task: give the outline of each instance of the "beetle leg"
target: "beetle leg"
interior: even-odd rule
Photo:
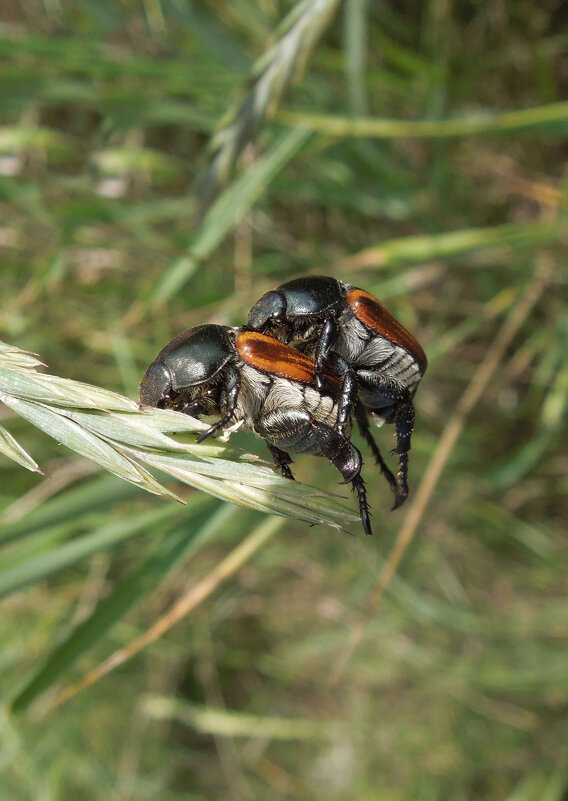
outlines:
[[[395,420],[397,444],[395,451],[399,458],[398,487],[397,497],[394,508],[399,507],[406,499],[408,495],[407,475],[408,471],[408,453],[411,448],[411,437],[414,427],[415,413],[414,406],[411,400],[399,404],[395,414]]]
[[[226,367],[226,374],[225,383],[222,391],[225,396],[225,412],[221,420],[211,426],[197,438],[197,443],[201,443],[206,439],[214,434],[230,421],[234,414],[236,407],[241,382],[238,370],[233,366]]]
[[[281,471],[284,477],[293,480],[295,479],[289,466],[293,461],[287,452],[267,442],[267,446],[272,454],[275,464]]]
[[[361,475],[362,458],[359,451],[348,439],[332,428],[313,419],[307,411],[295,409],[280,409],[261,418],[255,425],[255,431],[271,445],[297,453],[306,453],[326,457],[342,474],[344,479],[343,483],[351,483],[358,496],[361,519],[366,534],[372,534],[365,485]]]
[[[372,535],[373,533],[370,521],[370,513],[367,498],[365,484],[360,473],[362,462],[361,455],[357,448],[350,443],[346,438],[342,438],[343,442],[336,442],[334,456],[327,456],[331,461],[344,476],[345,480],[340,483],[346,483],[350,482],[358,497],[360,515],[364,530],[367,535]],[[353,474],[353,468],[355,464],[357,473]]]
[[[397,497],[398,501],[399,487],[396,478],[385,462],[376,443],[369,426],[367,414],[361,402],[357,401],[354,408],[355,416],[361,435],[365,440],[375,459],[376,463],[387,480],[391,490]]]
[[[357,399],[358,387],[356,377],[352,370],[347,370],[344,375],[341,389],[338,401],[338,406],[337,429],[342,436],[345,436],[345,427],[346,423],[349,418]]]
[[[358,390],[358,385],[357,378],[355,373],[344,359],[335,353],[330,353],[327,360],[330,368],[342,381],[338,399],[338,414],[336,428],[341,435],[345,437],[345,426],[348,420],[357,400]]]
[[[317,389],[321,389],[323,382],[322,371],[329,352],[331,348],[337,339],[338,333],[336,322],[333,318],[329,317],[325,322],[318,340],[314,356],[316,364],[315,373],[315,381]]]
[[[205,412],[205,408],[201,401],[197,400],[194,400],[184,405],[183,409],[181,411],[186,414],[193,417],[197,417]]]
[[[365,483],[360,475],[351,481],[353,489],[357,492],[361,519],[364,530],[367,535],[372,535],[373,533],[370,520],[370,512],[366,494]]]

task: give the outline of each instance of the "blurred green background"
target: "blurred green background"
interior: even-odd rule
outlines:
[[[51,372],[136,396],[140,377],[161,346],[185,327],[207,321],[238,325],[261,292],[300,273],[329,273],[375,293],[422,342],[431,364],[418,393],[408,506],[391,515],[389,489],[369,460],[365,469],[375,525],[374,539],[288,522],[273,524],[264,544],[181,622],[123,666],[63,703],[57,693],[142,633],[187,590],[212,573],[243,539],[267,525],[262,516],[184,489],[186,510],[106,475],[1,408],[0,419],[42,465],[45,478],[0,460],[1,638],[0,800],[328,799],[560,801],[568,797],[567,434],[566,196],[568,45],[566,5],[556,1],[429,2],[241,0],[3,0],[0,24],[0,339],[40,354]],[[337,472],[320,460],[299,458],[296,474],[307,482],[336,489]],[[380,599],[376,581],[404,532],[408,546],[394,578]],[[262,443],[241,434],[237,443],[263,454]],[[394,445],[392,428],[377,436],[385,452]],[[421,478],[431,485],[419,510],[416,494]],[[441,476],[430,459],[445,442]],[[490,358],[502,344],[505,351],[492,371]]]

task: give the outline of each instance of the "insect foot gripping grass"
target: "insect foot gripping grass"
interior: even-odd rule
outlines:
[[[359,450],[349,441],[350,427],[349,415],[338,423],[342,411],[339,402],[340,382],[333,373],[316,385],[316,362],[307,355],[271,337],[244,329],[208,324],[187,330],[171,341],[159,354],[147,370],[140,387],[140,403],[144,405],[177,409],[189,415],[212,414],[220,416],[219,420],[200,435],[198,444],[225,427],[241,424],[264,439],[284,477],[293,480],[289,452],[305,453],[326,457],[341,473],[345,483],[350,482],[358,496],[361,519],[366,533],[372,534],[364,481],[361,476],[362,459]]]
[[[346,531],[359,519],[336,496],[313,487],[284,479],[258,457],[214,439],[200,443],[198,438],[209,431],[209,427],[199,420],[171,409],[139,408],[138,403],[117,393],[95,386],[40,372],[43,365],[36,356],[0,341],[0,402],[65,446],[108,471],[150,492],[183,502],[178,493],[161,483],[152,473],[158,470],[183,483],[236,504],[314,524],[319,523]],[[0,426],[0,452],[29,470],[41,472],[37,463],[4,426]]]

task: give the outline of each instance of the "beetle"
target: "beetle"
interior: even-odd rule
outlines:
[[[386,465],[375,442],[365,417],[355,407],[355,415],[362,433],[396,497],[393,508],[399,507],[408,497],[408,458],[415,417],[413,398],[427,367],[426,355],[414,336],[403,327],[378,299],[364,290],[328,276],[307,276],[289,281],[263,295],[250,310],[247,324],[251,329],[280,338],[287,344],[293,341],[315,358],[316,386],[323,380],[324,367],[333,369],[341,378],[339,431],[359,398],[369,417],[375,424],[394,423],[397,445],[393,452],[397,454],[399,463],[396,479]]]
[[[346,424],[347,432],[337,430],[341,384],[334,374],[321,373],[317,387],[315,361],[307,355],[267,335],[246,329],[207,324],[183,332],[162,349],[145,373],[140,388],[140,405],[175,409],[195,417],[204,414],[218,414],[221,418],[198,437],[200,443],[228,425],[239,422],[265,440],[276,464],[286,478],[293,479],[289,453],[307,453],[328,458],[357,493],[364,532],[372,534],[365,484],[361,475],[362,459],[360,452],[349,440],[350,420]]]

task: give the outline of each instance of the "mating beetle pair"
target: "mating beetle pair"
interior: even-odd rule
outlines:
[[[140,387],[140,402],[144,405],[167,407],[195,416],[202,414],[220,414],[221,419],[200,436],[198,441],[202,441],[229,423],[241,422],[265,440],[277,465],[285,477],[292,479],[290,452],[307,453],[327,457],[341,472],[346,483],[350,482],[358,494],[361,517],[366,534],[372,534],[364,483],[360,474],[362,463],[361,453],[349,440],[349,423],[347,433],[337,431],[340,382],[332,375],[324,377],[318,390],[315,381],[315,362],[305,354],[268,336],[253,331],[216,325],[202,325],[184,332],[166,346],[147,370]]]
[[[146,372],[140,388],[140,404],[177,409],[191,415],[218,414],[222,418],[201,435],[199,442],[231,423],[241,422],[264,439],[284,476],[292,479],[289,452],[314,454],[328,458],[357,492],[363,526],[367,534],[372,534],[364,482],[360,474],[362,462],[360,451],[349,441],[352,414],[395,494],[395,509],[407,498],[407,465],[414,420],[413,396],[426,367],[426,356],[418,343],[375,298],[363,291],[322,275],[293,280],[266,294],[252,307],[246,328],[203,325],[180,334],[161,351]],[[369,417],[378,424],[395,423],[399,461],[398,479],[388,469],[369,429]]]

